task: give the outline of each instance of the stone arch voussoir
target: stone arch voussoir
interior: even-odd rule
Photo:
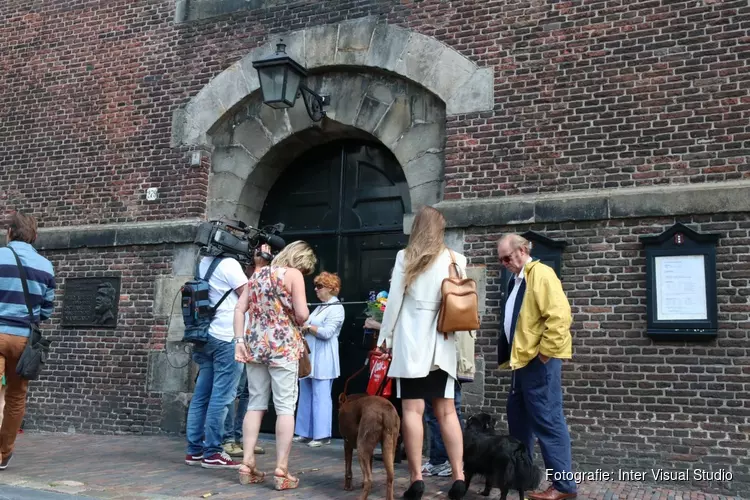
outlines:
[[[314,73],[322,68],[352,67],[392,73],[423,87],[444,102],[447,116],[489,110],[493,107],[494,77],[492,67],[478,67],[474,62],[434,38],[379,21],[377,17],[372,16],[338,23],[311,27],[284,35],[288,53]],[[176,111],[173,120],[173,141],[175,145],[198,146],[209,144],[208,135],[225,114],[240,104],[246,97],[259,89],[257,73],[252,67],[252,61],[274,53],[275,41],[253,49],[244,57],[211,80],[186,106]]]

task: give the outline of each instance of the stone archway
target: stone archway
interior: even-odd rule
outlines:
[[[286,166],[298,156],[312,147],[337,139],[348,138],[377,139],[392,151],[404,170],[413,206],[438,203],[442,194],[445,115],[443,103],[422,88],[389,75],[354,72],[330,72],[309,80],[329,94],[340,96],[339,105],[332,105],[328,112],[329,117],[319,125],[312,124],[302,105],[282,112],[262,105],[259,93],[255,93],[241,109],[228,117],[213,132],[212,172],[209,184],[208,218],[235,217],[252,224],[256,222],[267,193]]]
[[[278,111],[261,104],[259,92],[259,82],[251,61],[273,54],[276,41],[255,49],[216,77],[182,108],[175,112],[173,123],[173,145],[208,149],[213,151],[207,215],[211,218],[225,216],[255,223],[266,194],[279,173],[279,154],[305,150],[312,146],[357,130],[373,135],[392,150],[405,170],[413,206],[438,203],[442,198],[446,117],[492,109],[494,85],[493,68],[481,68],[464,56],[433,38],[381,22],[374,16],[334,24],[312,27],[283,36],[289,54],[309,69],[308,84],[318,92],[332,96],[326,119],[319,123],[312,123],[300,102],[294,108]]]

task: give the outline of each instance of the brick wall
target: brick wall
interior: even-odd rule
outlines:
[[[175,26],[173,1],[135,2],[116,0],[107,3],[79,0],[47,0],[39,2],[9,2],[0,14],[0,30],[6,49],[0,57],[0,77],[4,90],[0,98],[0,154],[6,167],[0,173],[3,203],[31,209],[46,226],[96,222],[117,222],[198,216],[205,212],[207,171],[186,168],[185,151],[170,148],[172,113],[211,79],[253,47],[265,43],[283,31],[369,15],[381,15],[389,21],[436,38],[483,65],[492,65],[496,72],[496,111],[453,118],[447,126],[446,199],[498,196],[512,194],[673,183],[691,183],[748,178],[750,92],[748,64],[750,8],[745,1],[550,2],[386,1],[269,2],[267,7]],[[160,203],[146,203],[145,189],[159,187]]]
[[[564,408],[572,434],[574,459],[582,469],[673,468],[683,470],[687,467],[731,470],[735,477],[733,483],[705,485],[711,487],[732,486],[737,494],[739,481],[750,482],[750,313],[750,220],[747,213],[699,217],[601,221],[474,230],[467,237],[468,255],[473,263],[487,264],[487,311],[477,345],[487,360],[485,406],[480,410],[496,412],[503,418],[510,372],[497,370],[496,336],[500,320],[500,267],[497,261],[496,242],[504,231],[532,231],[569,242],[563,254],[562,281],[573,311],[573,360],[564,364]],[[722,234],[717,247],[718,339],[700,343],[679,342],[657,343],[646,337],[646,294],[645,254],[638,239],[642,235],[660,234],[676,222],[683,222],[698,231]]]
[[[452,15],[453,3],[425,11],[409,20],[409,26],[441,39],[461,52],[496,68],[496,112],[457,118],[449,124],[446,170],[447,178],[446,199],[661,184],[711,182],[750,177],[749,149],[750,85],[749,45],[750,7],[745,1],[730,2],[701,0],[688,2],[657,1],[627,2],[493,2],[455,8],[458,14]]]
[[[75,431],[112,433],[129,432],[159,433],[162,396],[147,392],[147,372],[149,351],[161,348],[166,337],[166,324],[153,317],[154,278],[171,272],[174,247],[170,245],[121,247],[116,249],[97,248],[68,251],[43,252],[54,265],[58,290],[55,302],[55,312],[51,320],[43,325],[53,344],[48,363],[40,379],[31,383],[25,420],[26,427],[51,431]],[[69,277],[92,277],[121,275],[121,284],[117,329],[65,328],[60,326],[65,280]]]

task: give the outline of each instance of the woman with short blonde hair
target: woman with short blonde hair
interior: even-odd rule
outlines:
[[[272,267],[293,268],[298,270],[304,275],[309,275],[313,273],[317,263],[317,259],[311,246],[306,242],[298,240],[288,245],[275,257],[271,263]]]

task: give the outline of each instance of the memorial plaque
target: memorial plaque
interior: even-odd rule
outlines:
[[[120,291],[120,277],[99,277],[95,278],[66,278],[64,286],[64,291],[62,317],[62,327],[71,327],[116,328]]]

